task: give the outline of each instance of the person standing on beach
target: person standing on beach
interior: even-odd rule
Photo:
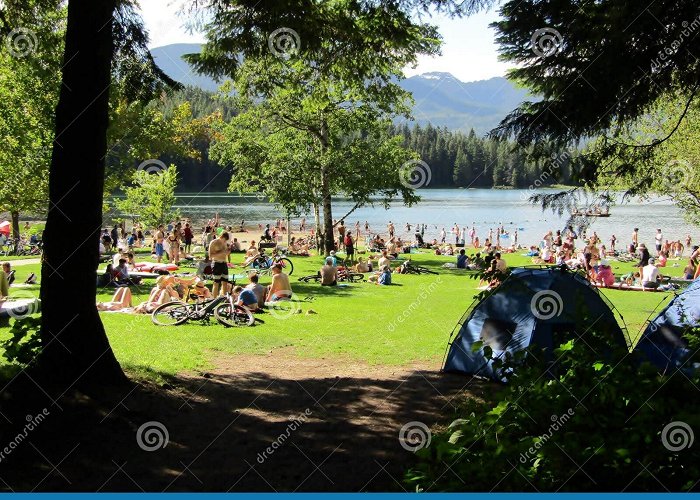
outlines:
[[[393,223],[390,220],[388,226],[389,237],[390,239],[394,237],[395,228]]]
[[[446,238],[446,232],[444,227],[443,227],[440,232],[440,243],[443,243],[444,245]]]
[[[338,233],[338,249],[340,250],[345,247],[344,246],[344,241],[346,230],[346,228],[344,224],[344,220],[341,219],[340,221],[337,229]]]
[[[361,232],[359,219],[358,221],[356,221],[355,225],[356,241],[360,241]]]
[[[617,239],[615,235],[613,233],[610,240],[610,251],[615,252],[615,246]]]
[[[632,239],[630,247],[630,253],[635,253],[639,245],[638,244],[638,233],[639,229],[638,228],[634,228],[632,235]]]
[[[657,254],[657,256],[659,256],[662,250],[663,237],[662,233],[661,228],[657,228],[657,232],[655,236],[655,246]]]
[[[306,224],[306,221],[305,217],[301,219],[300,226],[300,232],[304,232]]]

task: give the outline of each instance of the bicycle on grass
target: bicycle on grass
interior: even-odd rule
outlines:
[[[283,253],[275,249],[271,256],[266,255],[264,248],[256,258],[250,264],[253,269],[262,270],[269,270],[274,264],[278,264],[283,268],[281,269],[289,275],[292,275],[294,268],[292,261]]]
[[[250,326],[254,325],[255,319],[251,311],[247,308],[234,303],[232,295],[227,295],[195,302],[190,304],[181,301],[169,302],[158,306],[153,312],[151,317],[154,324],[162,326],[174,326],[183,324],[190,320],[208,323],[212,315],[222,324],[229,327]]]

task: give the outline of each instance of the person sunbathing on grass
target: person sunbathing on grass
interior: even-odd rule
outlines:
[[[175,289],[176,283],[176,278],[171,275],[165,275],[159,277],[156,281],[156,285],[150,293],[148,299],[140,304],[134,309],[134,313],[141,314],[148,314],[152,313],[154,309],[160,305],[170,301],[177,301],[182,299]]]
[[[382,252],[381,256],[378,261],[378,265],[380,269],[391,264],[391,262],[388,255],[388,252],[385,248]]]
[[[368,278],[368,282],[376,283],[374,284],[379,285],[391,285],[391,269],[389,265],[386,265],[381,267],[379,272],[376,273]]]
[[[126,309],[130,309],[132,306],[132,296],[130,288],[127,286],[117,288],[110,302],[105,302],[97,303],[96,308],[97,306],[98,311],[120,311]]]
[[[274,264],[271,269],[272,271],[272,283],[267,287],[266,302],[272,302],[291,299],[292,292],[289,277],[286,273],[282,272],[282,267],[278,264]]]
[[[198,301],[202,301],[207,299],[212,298],[211,290],[205,286],[204,281],[198,280],[195,285],[189,288],[189,295],[190,299]]]
[[[361,273],[366,273],[371,271],[371,267],[368,263],[364,261],[363,257],[359,257],[358,262],[355,267],[355,271]]]
[[[321,267],[320,271],[321,281],[321,286],[336,286],[338,278],[338,268],[333,265],[333,259],[330,257],[326,257],[325,265]]]

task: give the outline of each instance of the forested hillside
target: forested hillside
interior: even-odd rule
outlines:
[[[432,179],[428,187],[467,187],[480,188],[503,187],[526,188],[539,180],[544,186],[555,183],[570,184],[572,165],[576,160],[576,153],[554,151],[552,155],[536,160],[530,159],[526,149],[520,148],[509,142],[499,142],[478,136],[473,129],[468,133],[450,131],[446,127],[422,126],[411,122],[391,127],[390,133],[404,136],[406,146],[417,152],[422,160],[430,166]],[[208,143],[197,144],[202,160],[176,158],[165,156],[161,158],[166,164],[173,163],[177,165],[180,178],[179,192],[197,192],[201,190],[210,192],[223,191],[227,189],[233,170],[232,165],[222,166],[208,158]],[[187,87],[162,100],[161,104],[166,114],[183,102],[190,102],[194,118],[203,117],[219,111],[226,122],[237,113],[229,100],[195,87]]]

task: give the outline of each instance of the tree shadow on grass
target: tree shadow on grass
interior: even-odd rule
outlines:
[[[430,427],[451,422],[457,405],[468,395],[491,394],[494,386],[469,378],[424,371],[407,372],[399,377],[372,378],[368,377],[275,377],[260,370],[231,374],[207,374],[172,377],[160,374],[166,385],[138,384],[121,390],[102,389],[90,397],[82,393],[68,393],[52,402],[30,380],[18,381],[6,392],[2,412],[12,424],[4,420],[3,436],[9,443],[27,422],[26,415],[37,415],[45,407],[50,414],[0,462],[0,487],[9,491],[403,491],[402,475],[415,459],[399,442],[399,430],[407,424]]]

